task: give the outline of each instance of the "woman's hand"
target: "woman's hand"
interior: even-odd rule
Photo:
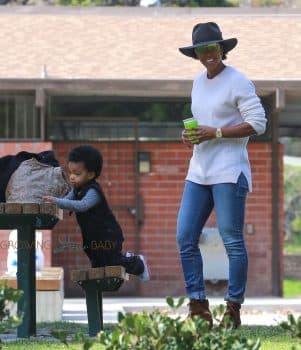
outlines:
[[[197,139],[197,144],[216,138],[216,128],[211,127],[207,126],[200,125],[196,130],[195,135],[192,136],[196,139]]]
[[[42,197],[45,202],[47,202],[54,203],[55,197],[51,196],[44,196]]]
[[[185,128],[182,132],[182,142],[188,146],[190,149],[192,145],[193,145],[190,138],[191,134],[191,130],[193,129],[189,129],[189,131],[186,129]],[[196,130],[195,128],[194,130]]]
[[[215,138],[216,136],[216,128],[201,125],[196,128],[188,129],[184,129],[182,133],[182,141],[190,147],[195,144],[199,144],[205,141],[207,141]]]

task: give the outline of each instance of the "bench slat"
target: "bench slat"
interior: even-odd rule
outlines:
[[[84,270],[72,270],[70,274],[70,279],[75,282],[82,281],[100,279],[110,278],[113,277],[120,278],[126,280],[128,280],[128,275],[125,271],[124,267],[120,266],[105,266],[107,267],[91,268]]]
[[[105,269],[105,277],[117,277],[121,278],[126,279],[126,275],[125,268],[121,266],[106,266]]]
[[[21,214],[22,212],[22,203],[5,203],[4,208],[5,213],[10,214]]]
[[[52,203],[18,203],[8,202],[6,203],[0,203],[0,214],[39,214],[39,213],[43,214],[52,215],[58,217],[59,219],[63,219],[63,210],[59,208],[56,204]]]
[[[104,267],[101,267],[97,268],[92,268],[88,270],[88,279],[92,280],[95,279],[103,279],[105,276],[105,269]]]
[[[70,279],[75,282],[85,280],[87,279],[87,271],[85,270],[72,270],[70,273]]]
[[[22,206],[22,213],[25,214],[36,214],[40,213],[40,205],[37,203],[23,203]]]
[[[59,219],[63,219],[63,210],[59,208],[58,207],[56,204],[52,203],[40,203],[40,213],[43,214],[47,214],[55,216],[59,218]]]

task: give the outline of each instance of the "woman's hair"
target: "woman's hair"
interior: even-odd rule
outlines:
[[[102,168],[103,160],[101,153],[98,150],[91,146],[87,145],[80,145],[80,146],[73,148],[70,152],[68,157],[68,161],[75,162],[83,162],[86,169],[90,172],[94,172],[95,174],[95,178],[99,176],[101,172]]]

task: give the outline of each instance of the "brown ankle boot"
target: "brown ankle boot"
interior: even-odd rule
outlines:
[[[240,314],[241,304],[229,301],[227,301],[226,308],[226,310],[221,321],[220,326],[224,328],[228,328],[231,327],[236,328],[240,327],[241,323]]]
[[[198,316],[205,320],[209,323],[209,327],[212,328],[213,324],[213,321],[211,313],[209,307],[209,303],[207,299],[203,300],[201,300],[191,299],[188,305],[189,305],[189,317]]]

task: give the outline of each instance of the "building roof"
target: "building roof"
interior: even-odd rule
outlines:
[[[200,63],[179,53],[178,48],[191,44],[191,29],[194,24],[200,22],[215,21],[220,25],[224,38],[238,37],[238,46],[228,56],[226,63],[242,71],[253,80],[301,80],[301,11],[258,10],[254,11],[241,9],[133,8],[92,8],[62,9],[54,7],[35,8],[29,7],[2,7],[0,17],[1,24],[0,39],[0,79],[13,78],[39,79],[45,77],[58,79],[184,80],[190,80],[203,69]]]

